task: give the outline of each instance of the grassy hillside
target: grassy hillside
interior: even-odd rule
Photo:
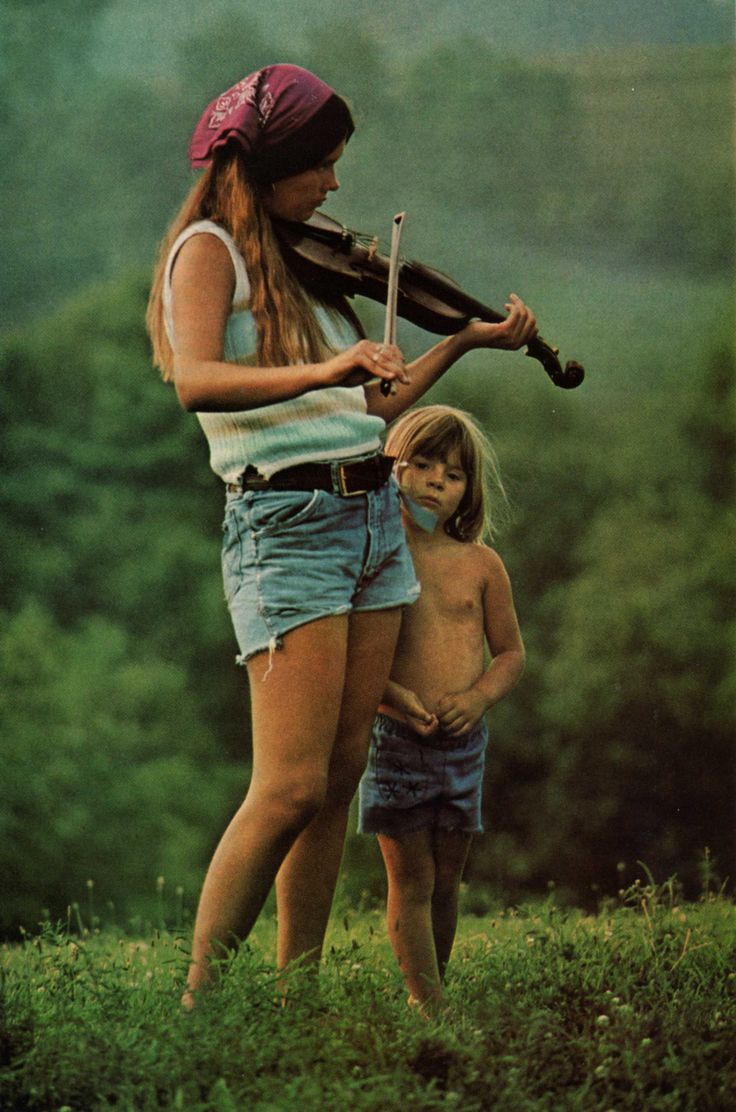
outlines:
[[[730,1111],[736,1078],[731,1042],[736,1016],[733,963],[736,923],[733,905],[712,895],[699,904],[679,904],[674,886],[636,885],[597,917],[561,911],[552,903],[477,917],[464,915],[450,969],[448,1013],[428,1021],[407,1006],[378,915],[352,912],[336,919],[319,985],[296,970],[286,980],[289,1007],[280,1008],[267,923],[248,949],[224,964],[222,986],[191,1015],[180,1015],[177,1004],[186,958],[186,944],[175,932],[155,931],[142,940],[84,928],[81,934],[49,928],[20,947],[5,948],[0,1019],[0,1105],[16,1112],[100,1112],[114,1108],[142,1112],[185,1109],[189,1112],[321,1112],[326,1108],[371,1112],[460,1108],[473,1112],[575,1112],[615,1109],[654,1112]]]

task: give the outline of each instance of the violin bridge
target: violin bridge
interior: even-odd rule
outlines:
[[[370,242],[367,247],[368,259],[369,262],[373,262],[374,258],[378,251],[379,245],[379,241],[377,236],[374,236]]]

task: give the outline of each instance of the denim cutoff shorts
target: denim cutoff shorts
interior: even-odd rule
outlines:
[[[359,829],[361,833],[385,834],[394,837],[424,829],[440,827],[468,833],[483,832],[481,813],[482,785],[488,734],[487,723],[483,719],[465,736],[456,739],[441,731],[427,739],[419,736],[407,725],[379,712],[375,720],[367,767],[360,782],[359,795]]]
[[[321,617],[359,611],[390,609],[414,602],[420,592],[402,525],[398,486],[393,478],[375,491],[346,498],[323,490],[297,491],[259,490],[228,494],[223,529],[222,562],[225,594],[240,651],[237,662],[244,664],[258,652],[280,648],[286,632]]]

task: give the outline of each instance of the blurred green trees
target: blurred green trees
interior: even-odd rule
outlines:
[[[36,925],[43,909],[60,918],[72,901],[86,900],[87,882],[92,881],[99,901],[115,903],[115,922],[154,904],[156,878],[162,875],[194,901],[201,879],[202,861],[238,792],[237,778],[211,744],[211,734],[192,693],[186,668],[140,649],[133,636],[106,618],[89,618],[71,630],[61,629],[40,604],[29,603],[14,616],[0,615],[0,667],[4,681],[0,701],[0,729],[3,739],[3,782],[0,791],[0,871],[4,882],[0,932],[12,932],[19,924]]]
[[[569,395],[554,389],[534,362],[510,355],[470,356],[432,395],[475,412],[496,440],[516,519],[499,544],[513,581],[529,655],[527,674],[493,716],[487,787],[487,835],[474,850],[471,874],[516,897],[558,881],[574,900],[612,889],[640,857],[660,876],[675,872],[694,885],[698,854],[708,845],[723,873],[733,876],[734,710],[732,525],[734,468],[732,277],[734,202],[728,48],[681,48],[538,58],[503,56],[480,37],[427,47],[400,67],[365,27],[331,25],[329,37],[314,33],[300,58],[351,97],[358,125],[330,211],[365,230],[381,230],[395,210],[407,208],[406,253],[456,273],[468,290],[496,305],[514,287],[535,307],[544,336],[589,366],[585,386]],[[159,876],[193,894],[213,843],[248,777],[247,693],[224,604],[219,572],[221,494],[198,425],[152,371],[143,324],[149,269],[157,240],[187,187],[186,141],[200,107],[225,84],[277,56],[251,20],[239,15],[179,39],[179,65],[138,81],[104,72],[93,57],[95,3],[67,0],[63,4],[7,5],[0,17],[8,63],[0,72],[7,115],[0,170],[5,274],[0,352],[0,666],[2,931],[35,920],[43,906],[59,917],[92,879],[99,897],[136,910]],[[380,886],[374,856],[352,837],[350,893]],[[410,354],[427,340],[401,321],[401,342]],[[380,309],[363,305],[373,331],[380,329]]]
[[[0,563],[3,573],[0,645],[0,735],[3,739],[3,773],[0,786],[3,904],[0,930],[36,920],[43,906],[60,916],[91,878],[100,897],[113,899],[120,908],[137,908],[160,874],[194,898],[206,855],[247,780],[247,735],[245,680],[232,665],[234,651],[218,577],[219,492],[194,422],[185,419],[173,395],[151,369],[143,323],[146,283],[134,280],[85,297],[46,322],[8,341],[0,354],[3,418]]]

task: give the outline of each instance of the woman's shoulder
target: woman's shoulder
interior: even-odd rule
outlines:
[[[189,224],[182,228],[173,244],[182,243],[190,237],[202,234],[211,234],[225,241],[234,242],[233,238],[224,226],[211,219],[199,219]]]
[[[217,237],[205,234],[198,234],[184,240],[179,246],[172,260],[171,273],[172,290],[176,292],[191,285],[205,287],[210,290],[221,287],[231,297],[235,284],[235,277],[230,255],[225,244]]]
[[[235,276],[234,303],[247,302],[249,295],[249,283],[244,260],[231,234],[222,226],[211,220],[200,220],[189,225],[184,229],[173,243],[169,258],[169,273],[170,275],[177,260],[200,267],[213,268],[217,270],[227,269],[233,271]]]
[[[186,246],[189,253],[193,249],[225,257],[225,250],[231,258],[236,253],[240,258],[240,253],[232,236],[223,226],[209,219],[202,219],[187,225],[179,234],[173,242],[170,252],[171,260],[175,259]]]

